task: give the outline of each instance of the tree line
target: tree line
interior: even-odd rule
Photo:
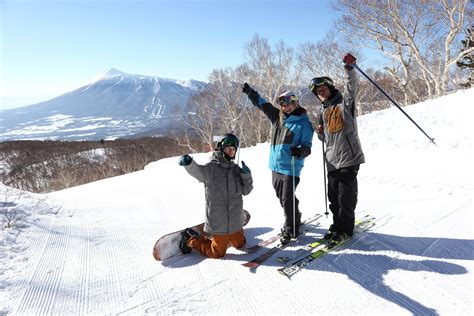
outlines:
[[[177,113],[184,121],[188,129],[173,132],[175,139],[193,153],[198,150],[189,145],[196,138],[212,147],[214,143],[214,137],[231,131],[240,136],[243,147],[267,141],[269,136],[269,123],[262,114],[254,110],[241,91],[243,82],[248,82],[259,91],[262,97],[274,104],[278,95],[285,90],[292,89],[300,95],[300,105],[306,108],[313,119],[318,115],[319,102],[306,87],[311,78],[319,76],[330,76],[341,90],[344,76],[341,58],[347,51],[358,57],[358,64],[390,95],[400,104],[405,106],[431,98],[439,97],[466,84],[464,80],[469,74],[472,82],[472,58],[474,50],[472,46],[472,4],[467,0],[418,0],[414,1],[396,0],[335,0],[330,4],[342,14],[331,31],[321,41],[301,43],[297,48],[289,47],[282,39],[272,47],[267,40],[256,34],[244,47],[245,62],[237,67],[212,70],[208,87],[191,98],[186,108]],[[358,115],[389,107],[390,103],[370,82],[361,77],[359,90]],[[362,48],[370,48],[383,58],[381,66],[371,67],[367,57],[363,55]]]
[[[0,181],[8,186],[27,191],[39,193],[45,193],[59,190],[111,177],[125,174],[143,169],[148,164],[157,160],[182,154],[186,152],[186,148],[178,145],[174,139],[166,137],[147,137],[136,139],[124,139],[100,141],[9,141],[0,143]],[[199,148],[200,143],[191,143],[192,147]],[[205,150],[202,146],[199,150]]]

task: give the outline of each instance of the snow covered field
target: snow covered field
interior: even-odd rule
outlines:
[[[224,259],[205,259],[196,253],[173,258],[167,262],[156,262],[151,255],[157,237],[203,221],[204,187],[177,165],[177,157],[152,163],[142,171],[96,182],[45,195],[26,194],[16,201],[11,197],[15,191],[0,185],[1,207],[23,208],[25,228],[0,231],[0,314],[128,314],[213,314],[382,315],[473,315],[474,271],[474,232],[472,200],[472,124],[474,88],[412,106],[405,109],[436,142],[436,147],[396,108],[370,114],[359,118],[360,135],[367,162],[361,168],[359,175],[359,201],[355,216],[374,215],[377,223],[371,232],[354,239],[344,247],[317,260],[289,280],[275,270],[282,265],[272,258],[253,273],[240,265],[255,256],[231,248]],[[243,202],[253,216],[245,229],[249,246],[278,231],[283,222],[283,214],[271,185],[271,174],[267,166],[269,144],[261,144],[254,147],[242,149],[239,157],[251,168],[254,179],[254,190]],[[324,196],[321,145],[315,136],[312,154],[307,160],[297,192],[304,218],[324,210]],[[325,218],[301,240],[300,246],[323,234],[332,221]],[[197,162],[205,163],[210,154],[193,155]],[[297,250],[293,247],[282,250],[281,255],[290,255]]]

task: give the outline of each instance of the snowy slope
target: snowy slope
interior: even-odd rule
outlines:
[[[290,280],[277,273],[278,262],[273,258],[253,273],[239,264],[254,257],[231,248],[224,260],[205,259],[196,253],[178,257],[162,263],[154,261],[151,252],[154,243],[160,235],[203,221],[203,187],[178,166],[176,157],[152,163],[142,171],[92,183],[43,196],[31,195],[16,202],[25,206],[32,206],[36,198],[48,197],[38,208],[43,214],[31,211],[28,216],[29,226],[17,237],[11,229],[0,233],[0,304],[2,313],[23,314],[237,314],[410,315],[473,315],[474,237],[472,198],[472,133],[469,129],[474,93],[472,89],[405,108],[438,145],[433,145],[395,108],[361,117],[359,127],[367,162],[361,167],[359,179],[359,200],[356,217],[372,214],[377,217],[377,225],[371,232],[353,240],[349,246],[327,255],[304,269]],[[246,229],[248,243],[253,244],[277,231],[283,222],[283,215],[271,186],[271,174],[267,168],[268,144],[262,144],[241,150],[240,157],[252,169],[255,189],[243,202],[253,216]],[[307,160],[297,192],[304,218],[316,212],[324,212],[321,144],[315,139],[313,153]],[[318,226],[302,240],[308,242],[324,233],[331,221],[323,218]],[[45,203],[61,208],[57,215],[49,214]],[[205,163],[210,154],[192,155],[198,162]],[[281,252],[288,256],[295,251],[294,247]]]

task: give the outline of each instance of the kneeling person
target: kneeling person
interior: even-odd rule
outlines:
[[[206,210],[204,232],[210,235],[210,238],[201,235],[188,228],[182,234],[182,239],[180,243],[180,249],[183,254],[190,253],[193,248],[209,258],[219,258],[224,256],[229,245],[238,248],[244,247],[246,241],[243,229],[243,195],[249,194],[253,188],[253,182],[250,170],[242,160],[242,168],[233,162],[239,147],[239,140],[234,134],[226,134],[218,144],[210,162],[204,165],[199,165],[188,155],[181,156],[178,163],[184,167],[189,174],[204,184],[206,201],[205,206]]]

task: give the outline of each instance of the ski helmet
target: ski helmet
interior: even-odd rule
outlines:
[[[239,140],[235,135],[231,133],[228,133],[224,135],[220,142],[218,142],[218,149],[222,150],[223,149],[226,147],[231,146],[237,149],[239,148]]]
[[[331,92],[335,90],[335,88],[334,83],[332,79],[328,77],[315,77],[317,78],[313,78],[310,83],[309,86],[310,91],[317,95],[316,90],[319,87],[323,85],[326,85],[331,91]]]
[[[277,101],[278,99],[278,103],[281,107],[283,105],[287,105],[291,103],[298,105],[298,98],[296,94],[294,92],[290,91],[285,91],[279,95]]]

